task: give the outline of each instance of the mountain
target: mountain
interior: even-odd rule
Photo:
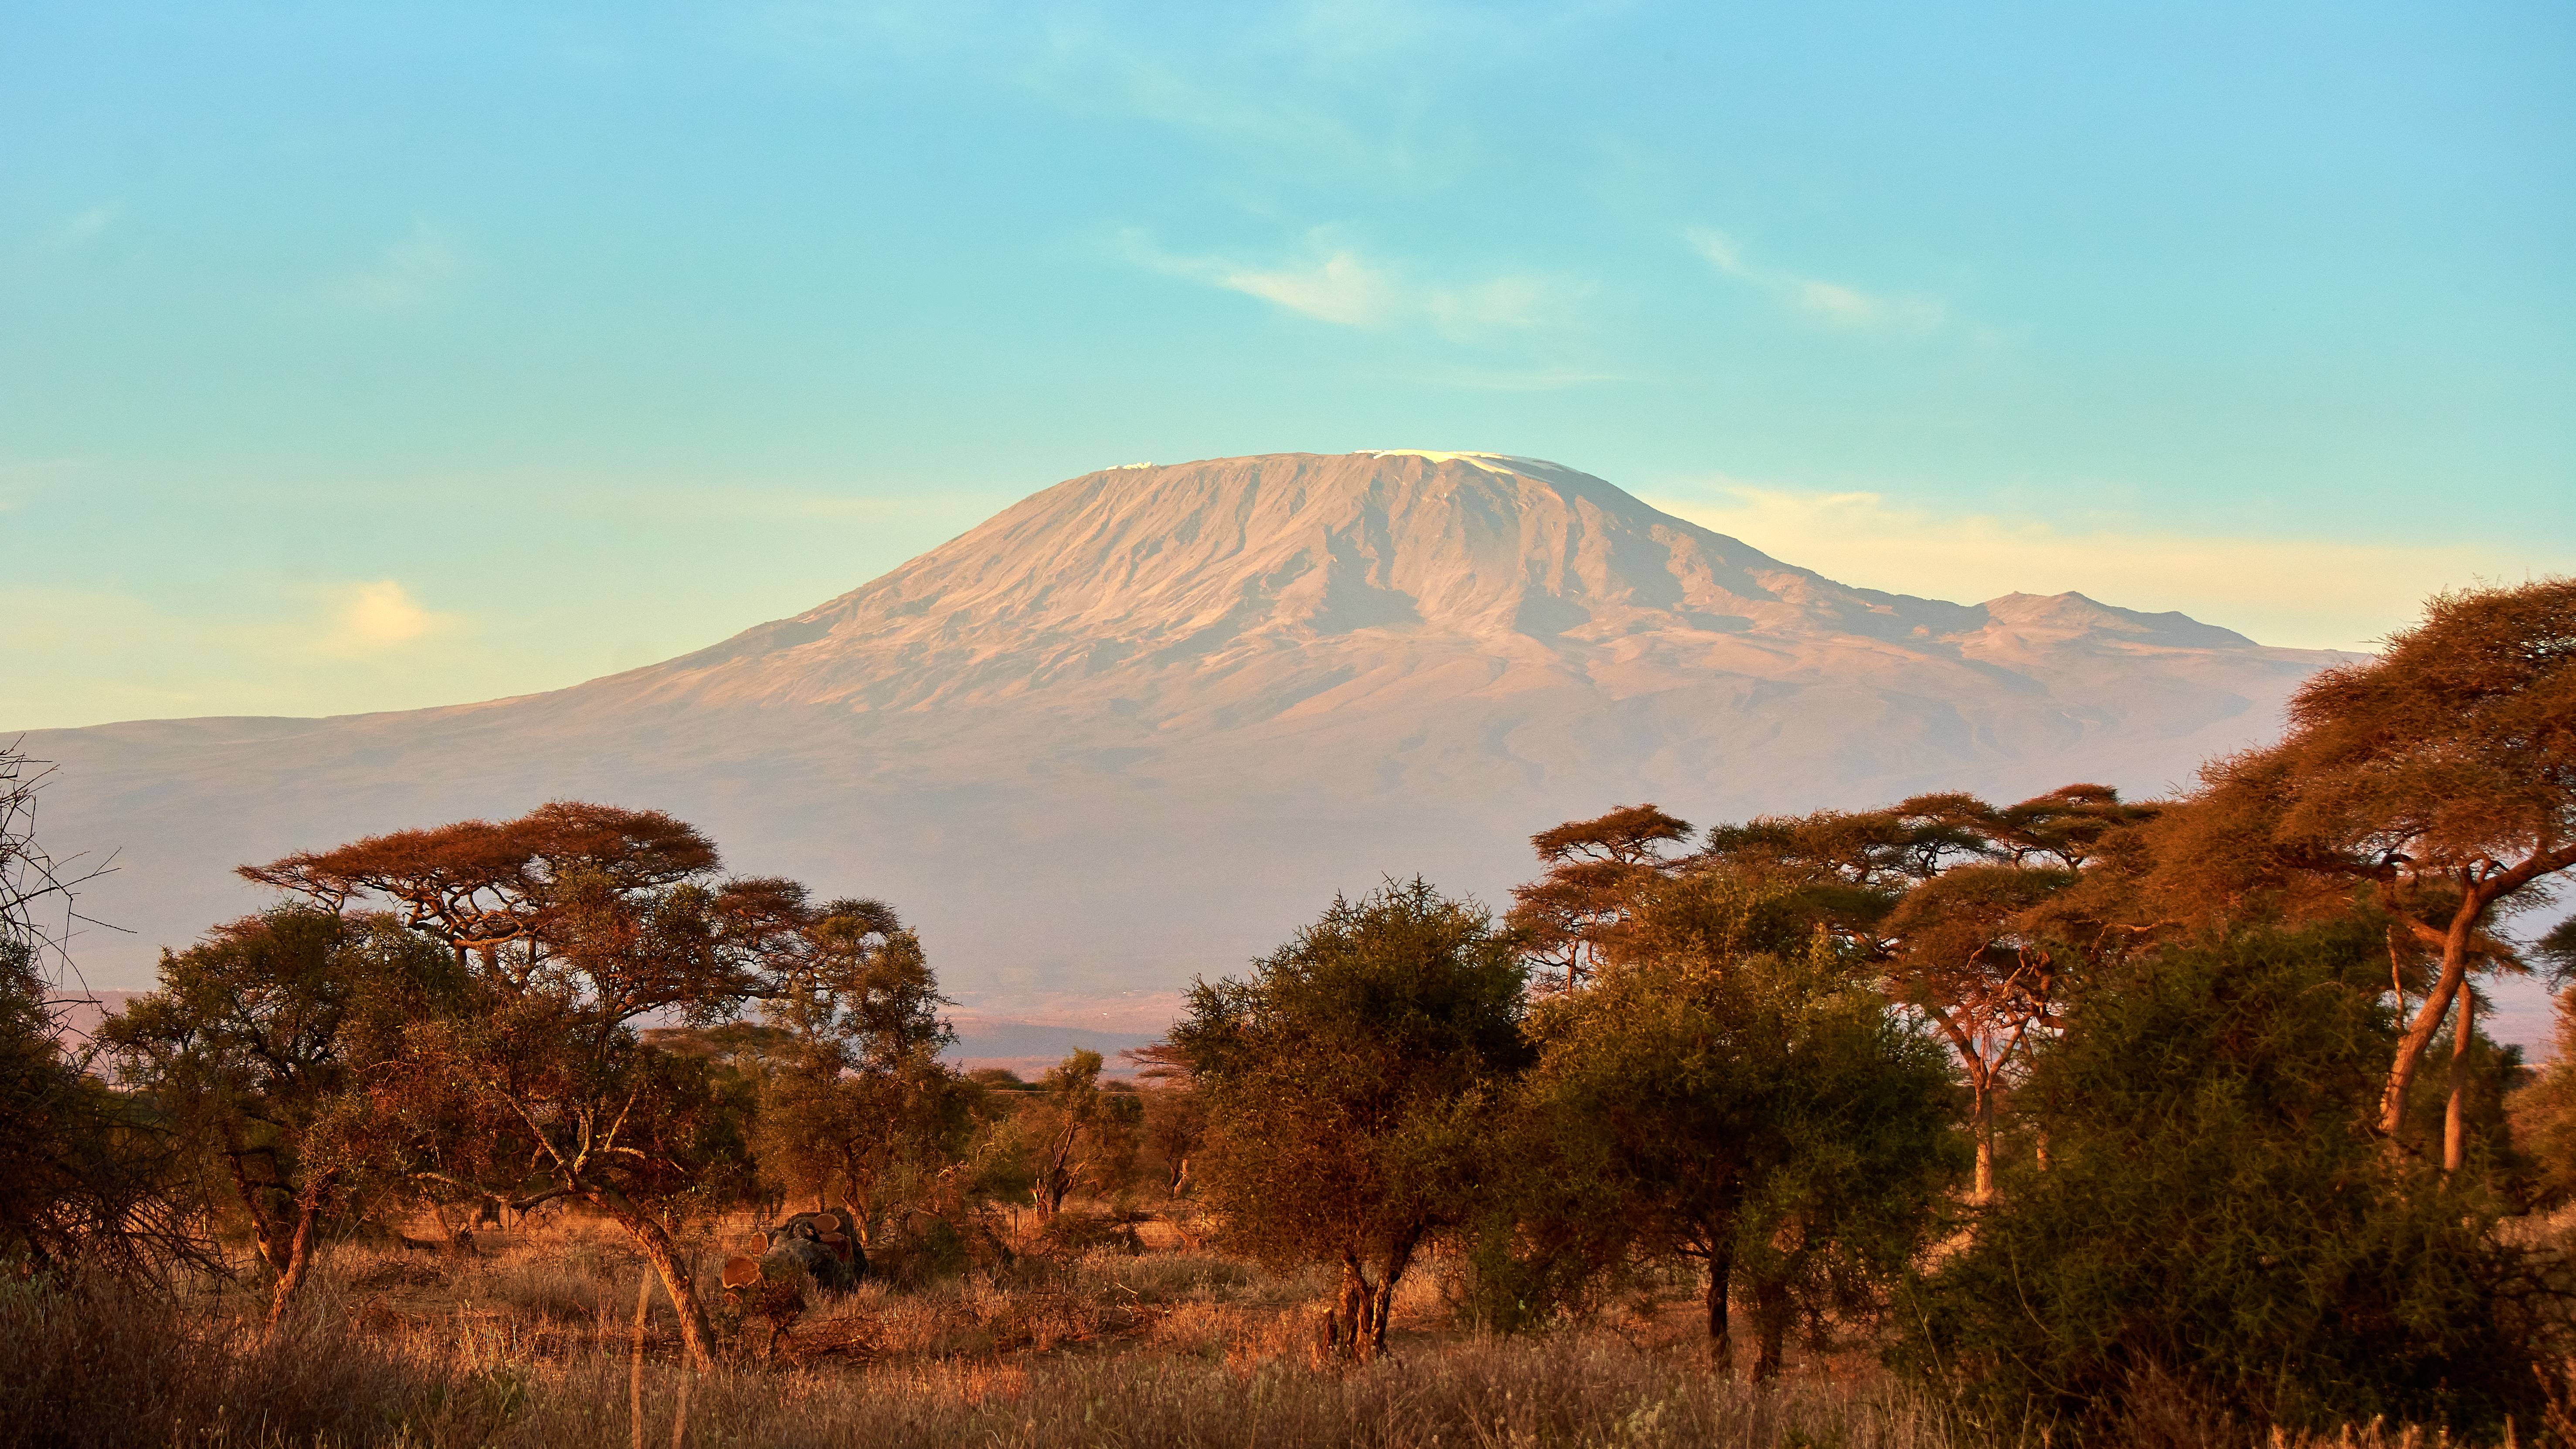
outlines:
[[[2069,594],[1962,605],[1849,587],[1647,506],[1601,479],[1537,459],[1402,450],[1345,455],[1289,454],[1104,470],[1059,483],[851,593],[686,656],[558,691],[470,705],[325,719],[213,718],[29,733],[27,749],[62,765],[42,822],[55,852],[122,848],[122,870],[87,898],[91,913],[135,932],[86,938],[80,955],[92,986],[145,985],[153,952],[258,903],[228,867],[365,833],[582,797],[666,808],[709,829],[737,870],[796,874],[828,892],[883,895],[918,924],[952,992],[986,1009],[1144,1022],[1193,974],[1232,971],[1344,892],[1414,872],[1493,901],[1530,870],[1526,837],[1558,821],[1645,799],[1699,822],[1962,788],[2012,799],[2079,779],[2159,792],[2211,755],[2269,737],[2289,691],[2337,654],[2273,648],[2175,613],[2140,614]]]

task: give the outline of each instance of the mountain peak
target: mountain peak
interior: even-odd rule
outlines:
[[[841,597],[694,654],[568,689],[482,704],[324,721],[161,721],[31,737],[29,748],[65,764],[54,827],[66,850],[129,850],[98,911],[135,928],[128,981],[148,980],[151,949],[251,908],[229,865],[442,819],[517,814],[546,799],[586,798],[665,808],[710,830],[735,862],[894,898],[934,944],[945,980],[984,1004],[1171,986],[1271,945],[1334,893],[1417,872],[1490,898],[1527,873],[1529,832],[1621,800],[1657,799],[1699,820],[1885,801],[1939,788],[2016,798],[2079,779],[2152,790],[2274,728],[2282,698],[2332,656],[2252,647],[2228,631],[2066,594],[1960,605],[1853,588],[1667,514],[1580,470],[1508,454],[1400,450],[1342,455],[1284,454],[1096,470],[1039,492],[966,534]]]
[[[1589,672],[1609,655],[1719,658],[1742,649],[1725,636],[1761,637],[1801,650],[1835,637],[1923,648],[2001,631],[2029,645],[2106,632],[2125,640],[2196,647],[2243,646],[2248,640],[2175,615],[2141,615],[2074,596],[2009,595],[1981,609],[1848,587],[1652,507],[1601,478],[1549,461],[1491,452],[1388,449],[1346,455],[1274,454],[1099,469],[1040,491],[944,546],[810,611],[623,679],[645,688],[877,710],[1059,687],[1110,670],[1230,670],[1260,656],[1406,646]]]
[[[748,668],[755,655],[795,676],[795,689],[840,699],[852,688],[890,699],[918,694],[884,687],[891,674],[982,670],[998,679],[1007,655],[1031,678],[1054,678],[1069,668],[1139,659],[1206,664],[1343,635],[1436,636],[1501,644],[1607,638],[1670,627],[1739,631],[1761,615],[1805,611],[1820,591],[1851,596],[1834,602],[1866,612],[1858,596],[1725,537],[1661,513],[1605,481],[1562,465],[1498,454],[1392,450],[1344,455],[1278,454],[1096,470],[1039,492],[957,539],[840,598],[664,667],[685,673]]]
[[[2121,637],[2131,642],[2190,648],[2252,648],[2256,642],[2239,633],[2199,621],[2177,611],[2148,613],[2103,604],[2077,591],[2046,596],[2016,592],[1988,601],[1983,607],[1990,621],[2019,633],[2051,632],[2063,635],[2098,633]]]

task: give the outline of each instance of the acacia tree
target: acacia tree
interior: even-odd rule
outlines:
[[[1342,1276],[1332,1320],[1333,1344],[1363,1361],[1383,1351],[1394,1289],[1431,1235],[1458,1221],[1481,1161],[1486,1111],[1527,1056],[1519,1030],[1527,974],[1511,939],[1478,906],[1448,899],[1420,879],[1387,886],[1358,902],[1337,899],[1323,917],[1255,966],[1249,978],[1196,983],[1170,1042],[1191,1061],[1209,1118],[1198,1181],[1235,1236],[1267,1263],[1334,1263]]]
[[[1133,1172],[1143,1102],[1134,1092],[1105,1092],[1099,1081],[1104,1059],[1095,1051],[1077,1048],[1042,1076],[1036,1100],[1022,1109],[1017,1124],[1029,1160],[1031,1201],[1041,1221],[1054,1218],[1069,1195],[1080,1187],[1102,1192],[1122,1182]]]
[[[1602,947],[1622,926],[1639,891],[1674,866],[1662,847],[1689,838],[1691,825],[1649,804],[1621,806],[1593,819],[1570,822],[1535,834],[1530,841],[1546,871],[1539,879],[1513,888],[1514,904],[1506,923],[1519,934],[1525,952],[1542,973],[1541,988],[1572,992],[1596,972]]]
[[[765,1175],[782,1190],[811,1192],[819,1209],[835,1190],[853,1209],[864,1234],[880,1214],[880,1186],[892,1173],[912,1180],[955,1161],[973,1124],[974,1088],[938,1059],[955,1035],[938,1010],[946,1005],[918,939],[883,902],[841,899],[818,907],[803,934],[811,949],[791,968],[761,1011],[784,1038],[762,1061],[755,1148]]]
[[[215,928],[198,946],[162,956],[160,989],[131,1003],[102,1027],[99,1038],[127,1083],[153,1101],[177,1135],[214,1157],[273,1280],[267,1329],[274,1333],[307,1274],[319,1224],[378,1162],[379,1129],[365,1073],[392,1065],[406,1020],[451,1006],[458,982],[449,958],[434,942],[383,917],[349,917],[311,906],[287,905]]]
[[[1788,889],[1804,917],[1879,967],[1889,996],[1924,1017],[1952,1047],[1970,1088],[1970,1120],[1978,1159],[1971,1194],[1981,1203],[1994,1195],[1997,1109],[2029,1058],[2029,1047],[2057,1029],[2072,968],[2081,955],[2064,943],[2079,924],[2065,906],[2079,886],[2132,843],[2137,827],[2156,818],[2162,807],[2125,803],[2110,786],[2074,784],[2001,808],[1961,793],[1922,795],[1883,810],[1766,819],[1711,830],[1707,847],[1685,869],[1749,870]]]
[[[666,814],[577,802],[552,802],[509,822],[470,820],[439,827],[387,833],[319,852],[298,852],[266,864],[239,867],[244,879],[310,899],[334,911],[373,895],[394,903],[406,925],[431,933],[461,955],[478,955],[486,973],[513,987],[535,981],[549,959],[543,951],[501,949],[536,942],[568,903],[564,886],[575,874],[614,892],[650,891],[712,878],[721,863],[715,846],[696,829]]]
[[[335,911],[372,896],[395,902],[407,923],[448,945],[467,976],[464,1009],[417,1025],[406,1037],[403,1114],[411,1129],[420,1176],[520,1183],[531,1173],[550,1185],[521,1206],[559,1194],[586,1202],[618,1222],[663,1281],[693,1361],[711,1361],[711,1335],[704,1308],[655,1208],[704,1191],[709,1171],[738,1164],[744,1152],[717,1100],[705,1061],[644,1046],[634,1024],[651,1016],[704,1025],[733,1017],[747,1001],[777,996],[826,949],[826,924],[795,883],[771,879],[716,880],[717,851],[699,832],[663,813],[556,802],[511,822],[473,822],[377,837],[242,870],[247,878],[302,894]]]
[[[2576,865],[2576,579],[2553,579],[2510,589],[2475,589],[2435,596],[2419,626],[2392,635],[2378,658],[2315,675],[2293,698],[2284,741],[2211,764],[2150,886],[2157,912],[2181,918],[2271,895],[2318,915],[2348,908],[2341,891],[2302,891],[2299,879],[2366,883],[2374,902],[2428,953],[2438,953],[2438,969],[2396,1042],[2376,1114],[2376,1130],[2393,1141],[2402,1129],[2410,1085],[2455,1002],[2463,1019],[2456,1040],[2469,1042],[2467,979],[2475,968],[2509,963],[2510,952],[2486,933],[2499,916],[2544,902],[2554,876]],[[2444,1142],[2444,1166],[2457,1169],[2464,1149],[2458,1091],[2466,1083],[2456,1071]]]
[[[1187,1057],[1170,1043],[1163,1041],[1120,1052],[1133,1065],[1143,1086],[1139,1127],[1140,1151],[1161,1181],[1166,1199],[1179,1199],[1192,1184],[1191,1162],[1204,1143],[1207,1126],[1206,1107]]]
[[[1528,1094],[1551,1139],[1554,1170],[1592,1196],[1597,1228],[1632,1251],[1697,1259],[1707,1270],[1707,1335],[1720,1365],[1732,1360],[1730,1300],[1740,1287],[1752,1301],[1757,1337],[1756,1378],[1778,1372],[1786,1330],[1802,1300],[1811,1312],[1871,1299],[1918,1245],[1949,1172],[1950,1092],[1937,1047],[1905,1027],[1857,968],[1856,953],[1818,929],[1786,883],[1742,871],[1705,870],[1654,887],[1591,988],[1544,1003],[1531,1018],[1540,1053]]]
[[[2075,881],[2074,871],[1973,864],[1945,872],[1909,890],[1891,911],[1883,929],[1889,945],[1891,994],[1922,1014],[1950,1044],[1970,1090],[1970,1122],[1975,1154],[1972,1201],[1991,1202],[1995,1191],[1996,1107],[2017,1069],[2026,1059],[2033,1032],[2051,1033],[2061,1025],[2063,963],[2060,948],[2028,925],[2032,914]]]

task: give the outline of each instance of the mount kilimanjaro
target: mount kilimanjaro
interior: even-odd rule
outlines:
[[[919,927],[951,992],[989,1011],[1141,1010],[1196,974],[1220,975],[1278,942],[1340,892],[1415,873],[1493,901],[1531,870],[1526,837],[1562,820],[1648,799],[1699,823],[1960,788],[2011,799],[2082,779],[2160,792],[2209,756],[2269,737],[2294,686],[2341,655],[2269,647],[2175,613],[2140,614],[2069,594],[1962,605],[1849,587],[1652,508],[1603,480],[1554,464],[1485,453],[1393,452],[1259,456],[1106,470],[1063,481],[849,594],[680,658],[543,694],[452,707],[319,719],[203,718],[29,733],[28,752],[61,764],[42,822],[55,852],[122,850],[83,908],[133,933],[85,935],[78,955],[92,986],[144,986],[154,953],[261,903],[229,867],[375,832],[582,798],[666,809],[709,830],[736,870],[798,875],[826,893],[882,895]]]

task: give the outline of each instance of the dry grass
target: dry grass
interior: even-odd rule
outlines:
[[[816,1445],[1534,1445],[1943,1445],[1937,1425],[1884,1388],[1808,1383],[1766,1393],[1720,1383],[1682,1359],[1640,1353],[1610,1339],[1424,1344],[1372,1369],[1321,1372],[1291,1356],[1210,1358],[1138,1345],[1111,1352],[1024,1346],[769,1371],[730,1367],[696,1378],[664,1359],[647,1365],[642,1396],[645,1437],[703,1444]],[[0,1293],[0,1442],[70,1446],[175,1443],[569,1446],[629,1441],[630,1362],[611,1340],[548,1354],[513,1321],[471,1318],[370,1331],[337,1314],[316,1313],[272,1352],[252,1349],[241,1326],[201,1299],[174,1325],[165,1309],[111,1292],[19,1287]]]
[[[1236,1261],[1183,1250],[1027,1263],[1000,1283],[964,1280],[904,1294],[873,1285],[819,1304],[796,1329],[787,1361],[685,1374],[667,1306],[655,1302],[639,1382],[631,1329],[643,1269],[611,1235],[577,1222],[536,1234],[483,1240],[471,1254],[341,1247],[323,1264],[309,1305],[278,1344],[256,1345],[255,1295],[237,1287],[162,1299],[82,1282],[0,1284],[0,1447],[153,1444],[511,1446],[681,1445],[1276,1446],[1844,1446],[1848,1449],[1946,1449],[1961,1441],[1863,1358],[1809,1357],[1783,1382],[1760,1390],[1713,1376],[1686,1332],[1689,1302],[1638,1303],[1617,1324],[1510,1342],[1459,1336],[1447,1328],[1438,1285],[1427,1273],[1401,1299],[1392,1360],[1362,1369],[1330,1365],[1316,1351],[1320,1278],[1269,1276]],[[2414,1437],[2379,1433],[2347,1441],[2357,1449],[2396,1449]],[[2198,1443],[2185,1420],[2146,1436],[2179,1447]]]

